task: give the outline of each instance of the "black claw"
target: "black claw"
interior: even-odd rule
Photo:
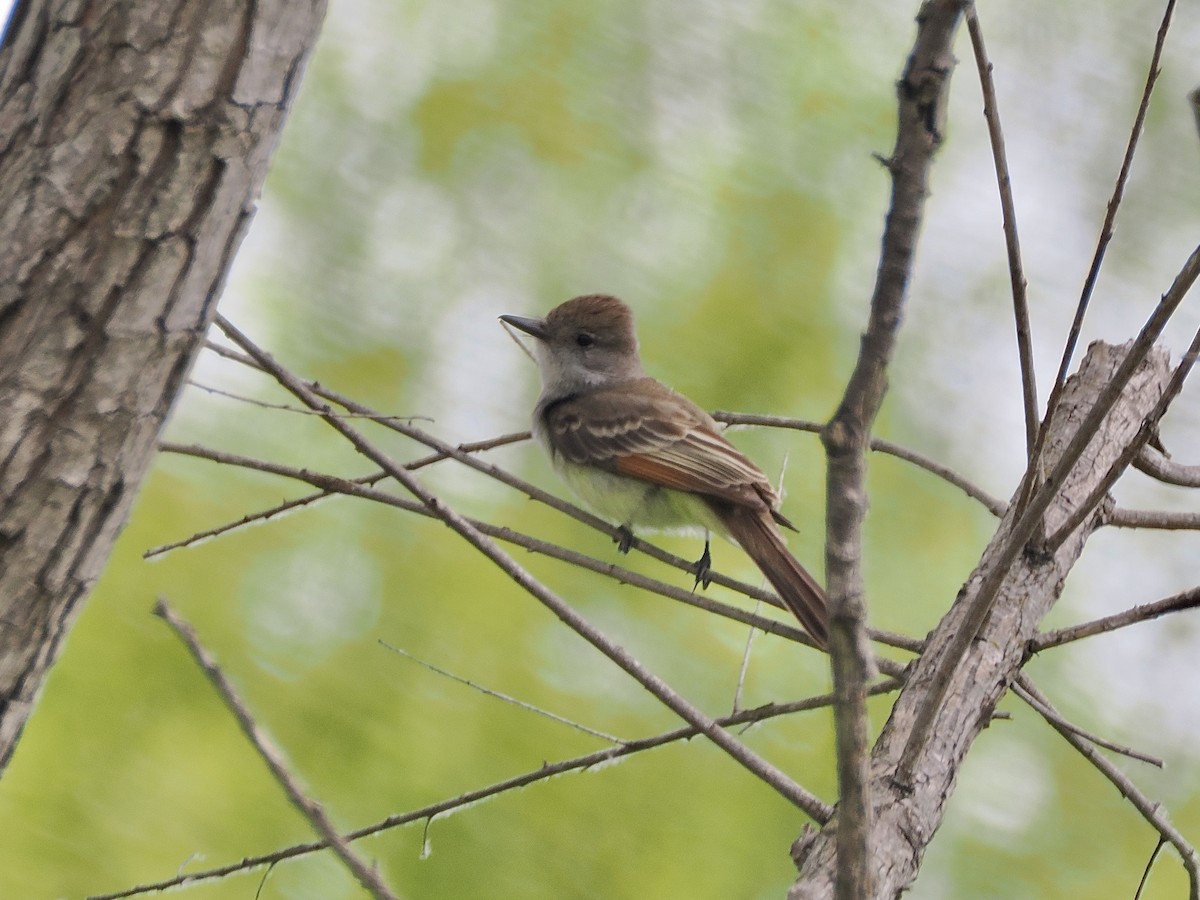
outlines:
[[[710,573],[711,569],[711,558],[709,540],[706,538],[704,551],[702,555],[693,565],[693,569],[696,579],[693,590],[697,587],[703,587],[705,590],[711,583]]]
[[[614,539],[618,546],[618,551],[623,554],[627,554],[630,550],[634,539],[634,535],[631,529],[626,525],[622,525],[617,528],[618,534]]]

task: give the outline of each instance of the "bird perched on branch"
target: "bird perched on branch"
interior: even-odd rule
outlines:
[[[714,419],[690,400],[645,374],[639,354],[632,313],[621,300],[607,295],[586,295],[564,302],[543,318],[503,315],[500,320],[535,338],[533,352],[539,367],[543,389],[533,413],[532,432],[566,482],[587,505],[624,528],[623,550],[628,550],[634,528],[667,529],[703,528],[706,536],[705,552],[696,565],[697,582],[705,582],[710,559],[707,534],[714,531],[737,543],[746,551],[816,643],[827,647],[828,617],[824,590],[788,550],[779,526],[795,529],[778,510],[779,498],[765,474],[722,435]]]

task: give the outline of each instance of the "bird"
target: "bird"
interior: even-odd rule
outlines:
[[[698,582],[707,585],[711,559],[707,534],[715,533],[741,545],[820,649],[828,648],[828,611],[824,589],[787,548],[781,528],[796,529],[779,511],[780,499],[764,472],[722,435],[719,424],[697,404],[647,374],[641,361],[632,310],[621,300],[607,294],[588,294],[565,301],[543,317],[504,314],[500,320],[533,338],[532,353],[540,372],[541,391],[532,415],[532,433],[570,489],[597,514],[616,523],[621,531],[620,550],[628,551],[635,528],[673,531],[703,529],[706,549],[694,567]]]

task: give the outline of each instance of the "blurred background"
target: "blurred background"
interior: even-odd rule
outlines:
[[[459,443],[524,428],[537,391],[535,368],[495,322],[500,312],[539,314],[579,292],[618,293],[635,308],[650,372],[708,407],[826,420],[854,363],[875,272],[889,182],[877,160],[895,141],[894,85],[913,39],[917,3],[532,2],[335,0],[220,309],[292,370]],[[204,461],[161,455],[102,581],[84,610],[0,787],[0,897],[83,897],[210,867],[312,838],[180,645],[149,609],[161,594],[193,623],[302,779],[346,830],[606,746],[603,741],[454,683],[381,646],[381,640],[471,680],[626,739],[672,729],[674,718],[443,526],[361,501],[335,499],[146,563],[142,552],[309,492],[301,485]],[[805,819],[709,744],[693,741],[525,788],[448,817],[389,831],[359,844],[403,898],[781,898],[795,875],[787,852]],[[1137,107],[1163,3],[1013,3],[980,8],[997,83],[1023,243],[1042,400],[1052,378]],[[1006,500],[1023,468],[1024,439],[1008,275],[977,76],[963,27],[945,147],[936,163],[909,310],[877,434],[937,458]],[[1129,804],[1025,706],[1006,700],[1007,713],[976,743],[911,898],[1130,898],[1157,839]],[[1166,770],[1120,761],[1193,841],[1200,840],[1200,693],[1194,690],[1200,618],[1184,614],[1065,648],[1035,660],[1029,670],[1062,711],[1084,727],[1167,760]],[[1200,82],[1200,14],[1186,4],[1178,12],[1122,214],[1081,343],[1132,337],[1200,236],[1200,139],[1184,96]],[[873,456],[865,567],[873,625],[922,637],[949,606],[995,524],[975,502],[910,465]],[[748,629],[519,551],[516,558],[711,715],[731,709]],[[1102,532],[1092,539],[1047,627],[1105,615],[1197,584],[1197,535]],[[165,437],[343,475],[372,470],[318,421],[188,388]],[[684,586],[687,576],[617,552],[605,538],[451,463],[421,475],[459,511],[533,533]],[[732,438],[784,484],[796,555],[821,571],[824,462],[815,436],[744,428]],[[742,735],[755,749],[828,800],[835,798],[831,717],[824,711],[775,721]],[[823,657],[762,635],[752,642],[742,707],[827,691]],[[363,893],[327,853],[277,865],[260,897],[354,899]],[[265,378],[206,352],[192,375],[196,384],[280,403],[288,399]],[[1163,439],[1184,461],[1199,462],[1200,410],[1193,385],[1171,410]],[[1116,490],[1122,505],[1196,510],[1197,497],[1129,474]],[[487,455],[543,487],[565,493],[535,448],[525,443]],[[253,897],[265,875],[259,870],[182,891],[190,899]],[[1187,884],[1173,852],[1162,853],[1144,897],[1178,898]],[[716,568],[757,583],[760,577],[738,550],[714,545]],[[1176,358],[1200,321],[1191,301],[1167,335]],[[402,462],[425,454],[419,445],[371,431]],[[696,541],[663,539],[668,549],[692,558]],[[872,703],[873,728],[886,721],[889,700]]]

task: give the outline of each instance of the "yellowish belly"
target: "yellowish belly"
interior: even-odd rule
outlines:
[[[724,532],[709,508],[697,495],[657,486],[638,480],[567,462],[560,459],[555,460],[555,468],[569,487],[587,507],[606,519],[631,528],[684,532]]]

